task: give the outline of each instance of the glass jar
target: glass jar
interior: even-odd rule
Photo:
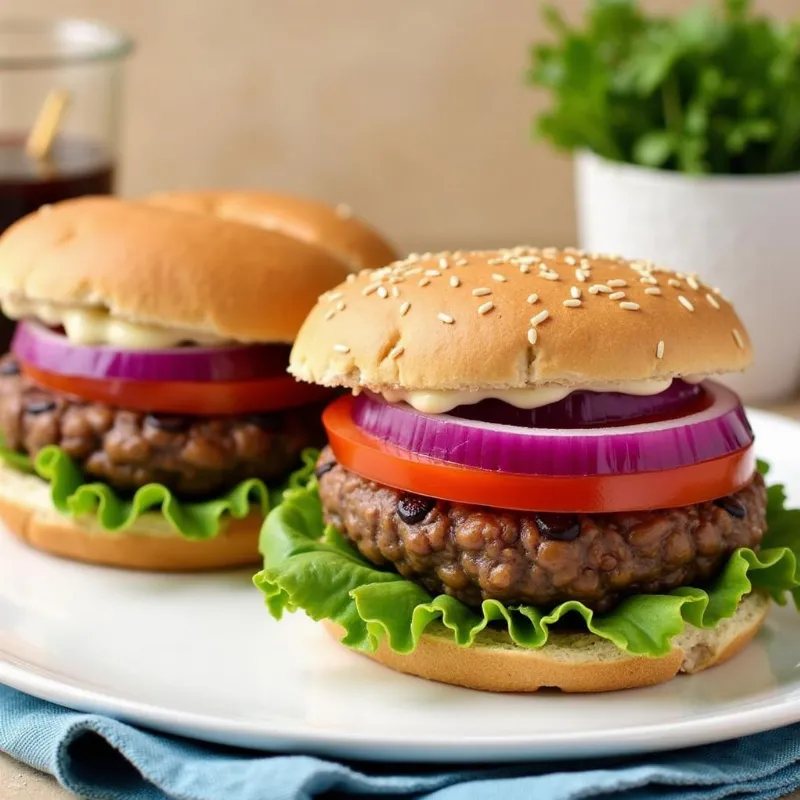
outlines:
[[[133,48],[132,40],[123,33],[96,22],[69,19],[52,21],[17,19],[0,20],[0,233],[16,220],[46,204],[86,194],[108,194],[113,192],[118,157],[124,61]],[[0,345],[7,347],[12,327],[10,321],[0,318]]]

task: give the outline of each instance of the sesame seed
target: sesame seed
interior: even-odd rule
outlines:
[[[405,316],[410,308],[410,303],[406,300],[400,307],[399,314],[400,312],[400,316]]]
[[[606,281],[606,285],[614,288],[627,287],[628,283],[622,279],[614,278]]]
[[[530,304],[534,304],[538,302],[539,297],[537,293],[531,293],[527,298],[527,303]]]
[[[327,321],[331,320],[336,314],[336,310],[334,309],[330,309],[324,316],[324,320]]]
[[[593,294],[601,293],[608,294],[612,291],[609,287],[603,284],[594,284],[589,288],[589,292]]]
[[[405,282],[405,278],[400,276],[390,276],[389,281],[390,283],[394,284],[398,283]]]
[[[627,301],[619,303],[619,307],[627,310],[639,310],[640,306],[638,303]]]
[[[346,309],[346,303],[343,301],[339,301],[336,306],[336,310],[340,312]]]
[[[670,278],[669,280],[668,278],[668,284],[673,287],[676,288],[681,288],[681,282],[678,280],[674,278]]]
[[[535,328],[530,328],[527,333],[527,338],[531,345],[535,345],[537,340],[538,336],[537,332]]]
[[[649,275],[644,275],[639,279],[641,283],[644,283],[653,285],[657,285],[657,279]]]
[[[388,298],[388,291],[385,286],[382,285],[378,287],[377,292],[378,296],[384,299]]]
[[[344,296],[344,292],[336,292],[327,295],[327,300],[330,302],[338,299]]]
[[[526,274],[530,272],[530,267],[531,266],[526,263],[521,263],[520,262],[519,267],[521,273]]]
[[[558,255],[558,249],[554,247],[548,247],[541,250],[542,254],[546,257],[552,258]]]
[[[576,299],[580,298],[582,293],[580,288],[576,286],[572,286],[570,289],[570,293],[572,298]]]
[[[663,340],[658,342],[656,350],[656,356],[658,360],[663,359],[664,351],[665,344]]]
[[[494,304],[490,301],[479,306],[477,310],[480,315],[484,315],[490,312],[494,308]]]
[[[393,287],[392,285],[391,293],[394,298],[399,298],[400,296],[400,290],[398,286],[394,285]]]
[[[497,265],[505,263],[505,258],[490,258],[487,263],[490,265]]]
[[[744,342],[742,336],[738,330],[734,328],[732,332],[733,337],[737,345],[740,349],[744,349]]]
[[[451,286],[455,288],[459,287],[461,283],[460,279],[459,277],[455,275],[451,275],[449,282]]]
[[[474,296],[479,297],[488,295],[492,293],[492,289],[482,287],[478,288],[472,290],[471,294]]]
[[[622,300],[626,296],[625,292],[617,291],[619,292],[614,292],[608,295],[609,299],[614,301],[618,300]]]
[[[697,280],[692,276],[688,276],[686,280],[687,284],[695,291],[699,290],[700,286]]]
[[[429,278],[426,277],[421,279],[418,282],[418,286],[423,287],[430,285],[431,282]]]
[[[449,268],[449,264],[446,257],[441,257],[439,260],[439,265],[441,269],[447,269]]]
[[[649,286],[644,290],[646,294],[656,296],[662,295],[662,290],[658,287],[653,286]]]
[[[393,348],[389,353],[389,357],[396,360],[399,356],[403,354],[404,350],[403,346],[398,345]]]
[[[543,322],[549,317],[549,311],[545,309],[530,319],[530,324],[534,327]]]
[[[456,261],[456,265],[459,266],[465,266],[469,263],[467,259],[465,258],[461,258]]]
[[[408,269],[405,273],[405,277],[416,275],[421,273],[422,271],[423,270],[419,267],[412,267],[414,268]]]
[[[342,219],[350,219],[353,215],[353,210],[348,204],[344,203],[339,203],[335,208],[335,212],[338,217]]]
[[[558,273],[551,271],[546,272],[541,272],[539,276],[545,279],[552,281],[556,281],[560,279],[560,277]]]
[[[434,269],[428,269],[423,273],[427,276],[433,277],[437,277],[441,275],[441,271]]]
[[[694,307],[692,303],[683,295],[679,295],[678,300],[686,309],[690,311],[694,311]]]
[[[587,274],[581,269],[579,268],[575,270],[575,275],[576,279],[580,282],[587,282]]]
[[[580,299],[572,298],[563,301],[563,306],[570,308],[575,308],[579,307],[583,304]]]
[[[707,293],[705,296],[708,303],[716,310],[720,310],[720,305],[716,298],[713,294]]]
[[[362,289],[362,293],[364,296],[368,296],[379,288],[380,284],[378,283],[373,283],[366,286]]]
[[[507,281],[506,277],[501,274],[497,273],[493,273],[492,275],[492,279],[498,282],[502,283]]]
[[[573,266],[577,263],[575,258],[572,256],[567,256],[563,259],[565,263],[571,266]]]
[[[348,283],[352,283],[356,280],[357,276],[355,273],[350,273],[349,275],[348,273],[346,280]]]
[[[677,278],[681,280],[685,280],[686,278],[686,276],[681,272],[675,272],[676,278]]]
[[[350,352],[349,346],[341,344],[334,344],[333,349],[337,352],[345,354]]]
[[[455,320],[453,317],[444,313],[440,312],[437,316],[440,321],[446,324],[453,324]]]

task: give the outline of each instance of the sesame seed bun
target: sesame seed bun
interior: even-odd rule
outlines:
[[[60,514],[51,503],[49,486],[37,476],[20,472],[0,462],[0,519],[7,530],[30,546],[54,555],[82,562],[135,569],[163,571],[195,571],[226,568],[255,564],[260,560],[257,542],[263,518],[259,510],[242,519],[226,519],[219,535],[204,541],[194,541],[183,537],[174,531],[160,514],[153,512],[142,515],[131,528],[121,532],[110,532],[102,529],[93,516],[73,518]]]
[[[707,631],[688,625],[673,642],[673,649],[666,656],[653,658],[627,654],[608,641],[589,633],[551,632],[549,643],[537,650],[521,648],[513,644],[506,633],[489,629],[482,632],[473,646],[462,648],[455,644],[449,632],[442,626],[432,627],[423,635],[416,650],[408,655],[397,654],[382,643],[377,652],[364,654],[376,661],[397,671],[436,681],[484,691],[505,692],[533,692],[545,687],[558,688],[567,692],[601,692],[649,686],[669,681],[681,673],[695,673],[724,662],[738,654],[753,638],[765,620],[770,608],[770,598],[755,591],[743,600],[734,616]],[[329,622],[324,622],[327,631],[338,640],[342,635],[341,629]]]
[[[322,292],[344,279],[350,267],[323,248],[286,233],[207,215],[108,197],[89,197],[57,203],[16,222],[0,238],[0,297],[106,310],[115,318],[243,342],[291,343],[304,317]]]
[[[397,254],[386,240],[362,220],[356,217],[346,203],[333,206],[312,200],[288,195],[249,191],[208,191],[176,191],[153,194],[146,198],[149,203],[180,210],[209,214],[225,219],[242,222],[279,232],[322,249],[342,262],[352,271],[383,266],[397,258]]]
[[[723,373],[745,369],[753,357],[749,337],[733,308],[721,294],[694,275],[682,275],[642,262],[629,262],[615,257],[587,256],[573,250],[516,248],[512,250],[416,255],[381,269],[362,271],[322,296],[301,328],[291,355],[290,372],[299,379],[330,386],[364,387],[376,391],[401,389],[434,391],[520,388],[551,383],[572,386]]]

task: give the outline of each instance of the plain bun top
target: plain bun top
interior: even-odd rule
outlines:
[[[580,386],[742,371],[752,360],[751,343],[739,317],[717,289],[706,285],[697,275],[677,273],[643,262],[566,250],[521,247],[507,250],[416,255],[377,270],[364,270],[323,295],[300,330],[290,359],[290,372],[299,379],[326,385],[388,390],[434,391],[518,388],[550,383]]]
[[[36,309],[38,304],[106,312],[112,317],[138,324],[197,333],[198,339],[291,343],[304,318],[321,293],[346,278],[351,265],[322,246],[323,232],[315,243],[282,230],[271,230],[210,214],[191,213],[161,204],[104,197],[87,197],[47,206],[15,223],[0,238],[0,300],[8,307]],[[362,255],[362,262],[378,267],[382,254]]]

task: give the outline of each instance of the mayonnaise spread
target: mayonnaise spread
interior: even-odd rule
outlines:
[[[83,345],[109,345],[122,348],[137,349],[163,349],[187,343],[209,346],[227,344],[225,340],[216,335],[176,328],[170,328],[124,320],[110,315],[107,309],[64,305],[16,297],[4,297],[0,303],[3,313],[12,319],[34,318],[49,326],[62,326],[69,341]]]
[[[646,379],[631,381],[608,383],[590,383],[567,386],[555,384],[547,384],[522,388],[467,391],[452,390],[442,391],[421,391],[383,390],[382,395],[389,402],[404,402],[421,412],[433,414],[445,413],[459,406],[474,404],[486,399],[496,399],[518,408],[533,409],[562,400],[574,391],[612,392],[641,396],[654,395],[667,390],[672,382],[672,377],[662,379]],[[690,383],[701,382],[705,376],[688,375],[681,378]]]

